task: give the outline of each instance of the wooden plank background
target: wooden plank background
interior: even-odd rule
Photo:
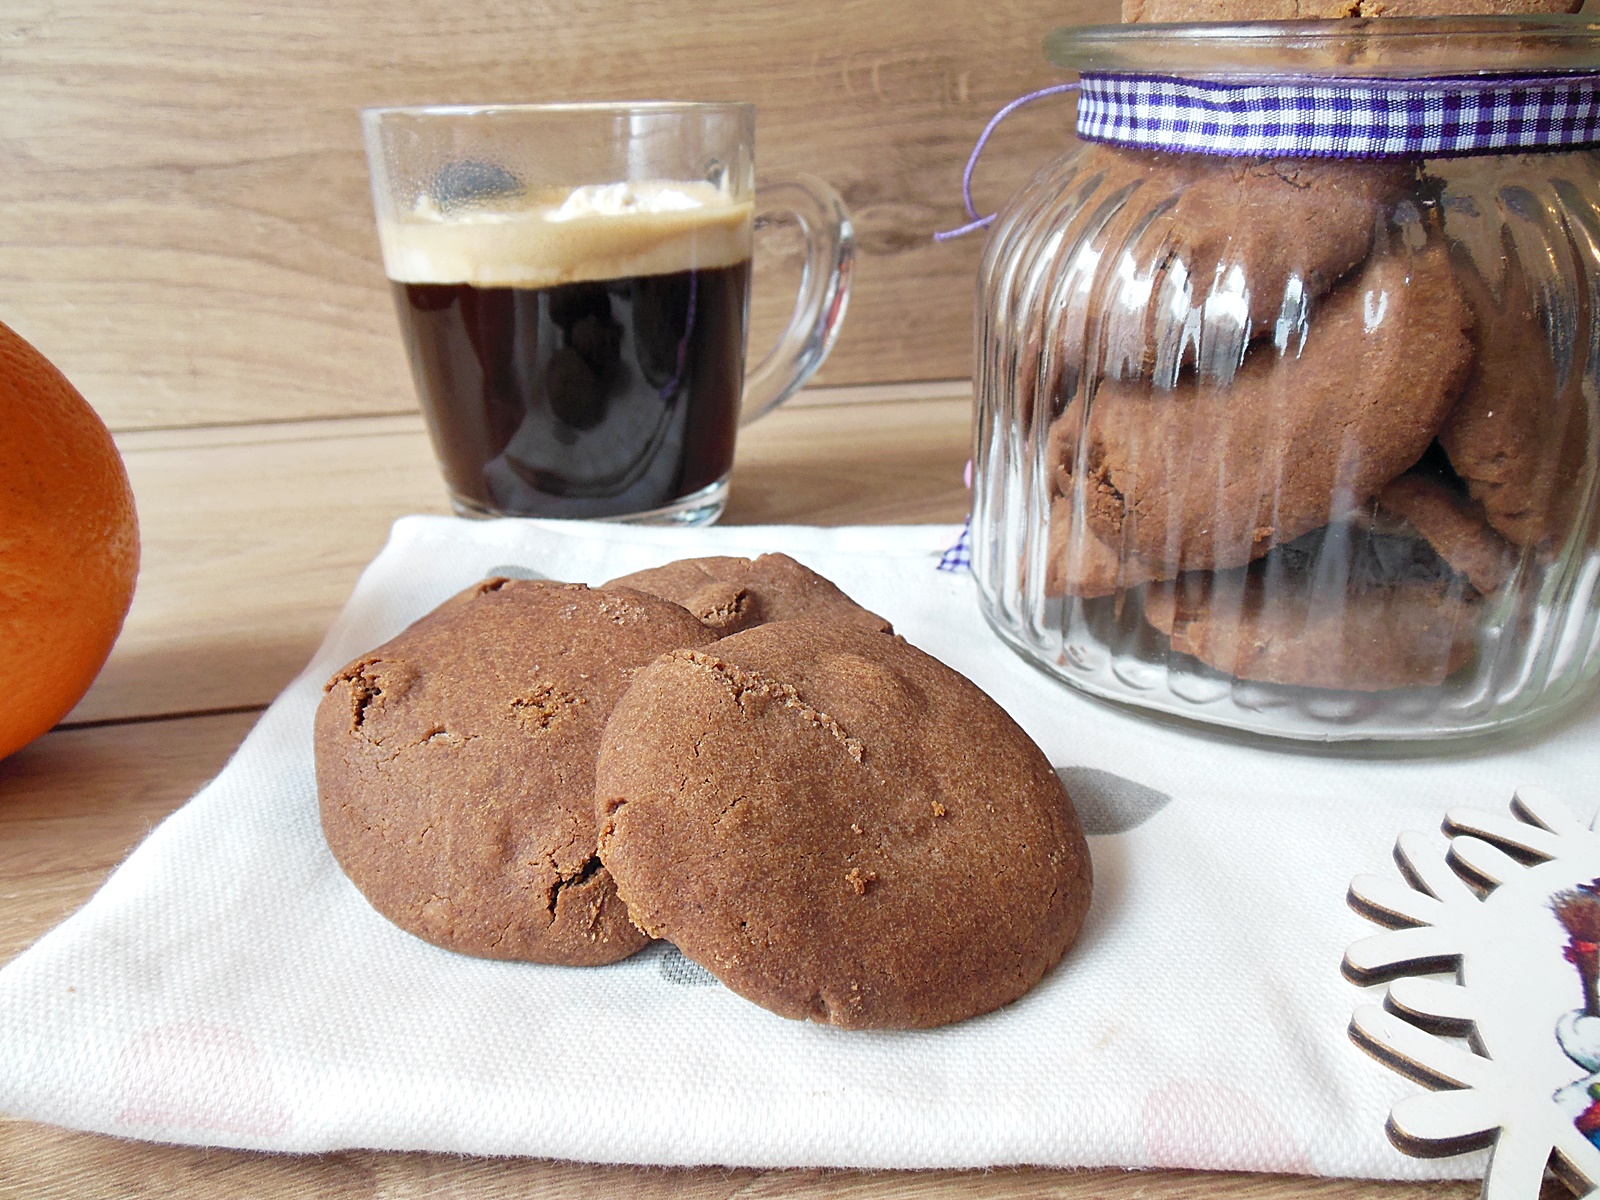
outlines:
[[[659,97],[752,100],[759,106],[758,165],[815,171],[839,188],[856,216],[861,259],[845,332],[820,382],[835,385],[960,378],[969,374],[972,297],[981,238],[936,246],[930,233],[961,222],[960,169],[982,125],[1006,99],[1061,78],[1042,58],[1040,39],[1059,24],[1116,20],[1116,0],[845,0],[839,3],[739,0],[276,0],[6,0],[0,17],[0,316],[59,364],[116,430],[396,413],[416,407],[381,270],[356,113],[368,104]],[[1071,105],[1052,101],[1018,114],[984,164],[980,202],[992,208],[1065,145]],[[757,347],[770,340],[787,308],[790,259],[781,245],[758,258]]]

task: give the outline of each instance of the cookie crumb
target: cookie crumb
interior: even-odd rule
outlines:
[[[565,713],[586,703],[585,698],[559,691],[549,684],[538,686],[529,696],[511,699],[510,705],[518,722],[533,734],[544,734]]]
[[[624,624],[642,619],[646,614],[644,608],[619,597],[609,597],[600,604],[600,614],[618,624]]]
[[[947,812],[946,808],[941,802],[935,801],[931,805],[933,817],[937,818],[941,818],[945,816]]]
[[[859,868],[852,868],[845,877],[857,895],[866,895],[870,885],[877,880],[876,873],[869,870],[865,871]]]
[[[743,626],[750,613],[751,604],[748,589],[738,586],[729,593],[726,588],[704,589],[693,598],[693,602],[686,605],[702,622],[717,628]]]
[[[863,835],[864,831],[860,825],[853,822],[850,827],[852,832],[857,835]]]

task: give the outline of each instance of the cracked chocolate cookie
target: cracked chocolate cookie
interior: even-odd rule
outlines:
[[[1420,458],[1444,422],[1473,363],[1472,318],[1442,245],[1419,251],[1380,255],[1331,294],[1313,318],[1303,346],[1282,355],[1268,345],[1256,346],[1228,385],[1186,380],[1171,392],[1130,383],[1102,383],[1088,408],[1084,521],[1099,539],[1129,561],[1138,559],[1168,579],[1182,571],[1242,566],[1269,550],[1354,511]]]
[[[834,584],[787,555],[775,552],[752,559],[722,556],[686,559],[620,577],[604,585],[631,587],[682,605],[722,637],[765,623],[801,618],[838,621],[880,632],[893,632],[890,623],[854,602]]]
[[[335,858],[375,908],[400,927],[445,948],[483,957],[594,966],[627,957],[650,940],[633,925],[596,850],[593,792],[595,757],[606,720],[637,670],[665,651],[707,644],[716,636],[680,606],[630,589],[597,589],[553,582],[492,579],[470,588],[334,675],[317,712],[315,731],[316,769],[324,830]]]
[[[1306,301],[1324,294],[1369,255],[1382,212],[1417,185],[1418,167],[1413,160],[1346,160],[1232,157],[1195,154],[1169,154],[1096,144],[1088,154],[1111,167],[1110,178],[1123,186],[1134,179],[1154,195],[1174,198],[1152,227],[1166,238],[1159,272],[1170,279],[1176,273],[1197,310],[1213,297],[1213,307],[1242,308],[1249,314],[1245,341],[1273,327],[1294,295]]]
[[[1487,522],[1482,507],[1434,472],[1413,469],[1386,486],[1377,499],[1383,511],[1404,519],[1455,570],[1466,577],[1480,593],[1487,595],[1501,588],[1516,565],[1517,553]]]
[[[1186,367],[1225,381],[1251,340],[1280,328],[1285,343],[1300,330],[1313,303],[1366,259],[1389,208],[1416,188],[1419,168],[1414,160],[1369,161],[1235,157],[1147,151],[1090,143],[1079,151],[1072,188],[1086,190],[1066,237],[1081,239],[1078,249],[1065,254],[1061,279],[1048,282],[1060,308],[1044,338],[1029,341],[1020,374],[1025,390],[1038,374],[1046,339],[1054,348],[1049,377],[1041,384],[1052,400],[1101,376],[1116,379],[1150,378],[1167,388]]]
[[[1377,534],[1352,523],[1324,529],[1273,550],[1246,568],[1189,574],[1145,589],[1145,620],[1170,637],[1172,648],[1235,678],[1283,685],[1361,691],[1436,685],[1472,660],[1479,594],[1421,539]]]
[[[1587,401],[1582,392],[1581,353],[1569,366],[1563,387],[1529,283],[1515,256],[1507,255],[1504,277],[1492,287],[1469,265],[1459,271],[1464,292],[1478,316],[1478,356],[1461,398],[1440,431],[1439,439],[1452,467],[1484,510],[1488,523],[1506,539],[1523,547],[1564,535],[1572,520],[1586,464]]]
[[[641,672],[613,715],[600,748],[596,784],[601,854],[635,920],[652,935],[667,938],[738,993],[784,1016],[855,1028],[931,1027],[982,1013],[1015,1000],[1038,982],[1076,939],[1090,901],[1090,864],[1081,828],[1065,789],[1041,751],[997,704],[961,675],[897,637],[815,620],[764,624],[704,649],[675,650]]]
[[[1045,586],[1046,596],[1071,596],[1090,598],[1112,595],[1121,590],[1162,578],[1162,570],[1142,561],[1135,555],[1123,556],[1098,538],[1090,528],[1075,520],[1074,498],[1068,493],[1052,500],[1048,535]]]

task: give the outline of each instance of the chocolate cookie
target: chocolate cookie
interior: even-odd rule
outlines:
[[[1039,396],[1052,416],[1072,397],[1101,379],[1149,378],[1167,388],[1188,368],[1223,381],[1232,375],[1249,341],[1271,330],[1283,344],[1298,336],[1312,302],[1365,259],[1390,209],[1417,186],[1417,162],[1252,158],[1154,152],[1085,142],[1059,176],[1056,204],[1072,203],[1047,250],[1026,251],[1030,267],[997,291],[998,319],[1018,327],[1019,359],[1014,377],[1020,420],[1029,422]]]
[[[1048,537],[1045,594],[1050,596],[1100,597],[1164,577],[1162,571],[1133,555],[1125,557],[1102,541],[1086,525],[1074,521],[1074,502],[1069,492],[1052,500]]]
[[[1102,177],[1090,210],[1118,205],[1091,242],[1097,261],[1118,261],[1118,270],[1101,270],[1092,287],[1066,289],[1063,337],[1065,378],[1081,365],[1074,357],[1087,344],[1101,357],[1100,371],[1114,379],[1149,376],[1168,387],[1186,365],[1226,379],[1248,342],[1284,322],[1286,329],[1301,322],[1311,303],[1367,258],[1387,209],[1416,187],[1416,161],[1259,158],[1153,152],[1093,143],[1081,151],[1081,175]]]
[[[1435,437],[1473,363],[1472,318],[1442,246],[1411,253],[1383,254],[1336,290],[1314,316],[1302,349],[1281,356],[1269,345],[1254,348],[1229,384],[1186,381],[1170,392],[1129,383],[1103,382],[1091,401],[1087,423],[1085,520],[1100,540],[1173,576],[1183,570],[1236,567],[1360,507],[1420,457]]]
[[[1077,460],[1082,431],[1082,404],[1073,400],[1051,424],[1047,430],[1045,451],[1050,495],[1056,497],[1070,494],[1073,489],[1072,478],[1081,466]]]
[[[1321,296],[1369,255],[1382,211],[1416,186],[1417,164],[1408,160],[1347,160],[1235,157],[1194,154],[1174,155],[1098,145],[1095,152],[1117,156],[1157,193],[1175,191],[1179,195],[1161,224],[1168,232],[1167,275],[1178,269],[1191,281],[1197,308],[1236,271],[1247,290],[1239,298],[1248,302],[1250,337],[1267,330],[1280,318],[1289,290],[1309,298]]]
[[[1513,548],[1488,525],[1481,507],[1437,475],[1423,470],[1412,470],[1390,483],[1379,493],[1378,504],[1388,512],[1405,519],[1455,571],[1466,576],[1477,590],[1486,595],[1496,591],[1508,578],[1518,558]]]
[[[1368,534],[1355,525],[1322,530],[1273,551],[1247,568],[1192,574],[1145,589],[1145,619],[1171,639],[1172,648],[1235,678],[1283,685],[1361,691],[1437,685],[1472,659],[1478,593],[1420,540]]]
[[[1515,255],[1509,255],[1505,276],[1493,290],[1470,266],[1463,265],[1459,273],[1466,296],[1477,314],[1478,358],[1460,399],[1438,435],[1455,472],[1464,480],[1472,497],[1482,505],[1489,525],[1510,541],[1527,547],[1561,534],[1571,519],[1585,465],[1587,406],[1581,388],[1581,364],[1563,388],[1531,290]]]
[[[1090,898],[1090,863],[1081,829],[1065,790],[1043,754],[1006,713],[970,681],[897,637],[812,620],[763,625],[699,650],[675,650],[641,672],[613,715],[602,743],[597,771],[601,855],[636,921],[655,936],[667,938],[738,993],[780,1014],[852,1028],[930,1027],[989,1011],[1022,996],[1058,961],[1079,933]]]
[[[494,579],[475,585],[333,676],[318,710],[315,729],[316,768],[323,823],[330,847],[348,876],[379,912],[401,927],[445,948],[484,957],[595,966],[624,958],[649,941],[632,923],[595,851],[594,762],[606,720],[636,671],[664,651],[707,644],[715,637],[682,607],[639,592],[546,582]]]
[[[842,622],[881,632],[893,632],[889,622],[856,604],[835,585],[786,554],[774,553],[755,558],[717,557],[686,559],[620,577],[605,585],[631,587],[682,605],[718,634],[726,636],[760,624],[804,618]]]

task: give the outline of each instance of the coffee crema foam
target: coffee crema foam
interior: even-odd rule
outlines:
[[[734,201],[711,183],[653,181],[585,186],[565,192],[502,199],[453,211],[442,210],[428,195],[421,198],[411,213],[378,223],[386,273],[394,282],[542,288],[564,284],[726,267],[746,261],[751,257],[753,201]]]

